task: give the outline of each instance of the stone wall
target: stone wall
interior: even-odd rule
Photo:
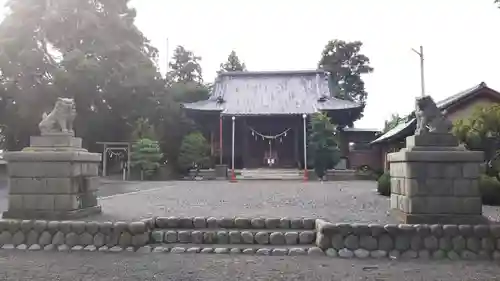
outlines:
[[[89,251],[115,252],[128,251],[141,253],[158,252],[185,253],[237,253],[263,255],[308,255],[346,258],[439,259],[491,259],[500,260],[500,225],[394,225],[331,223],[320,219],[316,220],[300,218],[203,218],[156,217],[136,222],[111,222],[0,220],[0,245],[1,249],[76,251],[80,250]]]
[[[386,258],[407,258],[462,259],[500,259],[500,225],[405,225],[347,224],[341,223],[335,224],[320,220],[316,220],[316,226],[317,234],[316,245],[325,251],[326,255],[347,258],[357,257],[362,258]]]
[[[202,217],[189,218],[167,217],[157,217],[155,221],[156,230],[152,234],[152,242],[170,244],[179,243],[208,244],[245,244],[268,245],[312,245],[315,240],[315,219],[310,219],[298,218],[294,219],[288,218],[219,218],[210,217],[208,218]]]
[[[0,220],[0,244],[4,249],[12,248],[36,250],[44,249],[48,250],[56,248],[60,250],[68,250],[88,247],[95,250],[99,248],[110,248],[117,247],[121,249],[129,247],[140,247],[145,245],[150,242],[151,225],[150,221],[132,222],[128,223],[122,222],[94,222],[72,221],[63,221],[21,220]]]
[[[154,222],[155,228],[160,229],[176,229],[181,228],[190,229],[197,228],[201,229],[206,228],[223,228],[228,229],[232,228],[239,229],[301,229],[314,230],[316,221],[315,219],[307,218],[254,218],[232,217],[217,218],[211,217],[156,217],[152,219]]]

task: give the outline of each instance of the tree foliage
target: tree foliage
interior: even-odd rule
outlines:
[[[137,141],[144,138],[151,139],[157,139],[155,130],[154,126],[150,123],[148,119],[146,118],[140,117],[142,118],[137,119],[134,125],[134,128],[132,134],[132,139],[133,141]]]
[[[336,128],[331,122],[329,117],[323,113],[319,113],[312,115],[309,126],[308,146],[309,156],[313,163],[315,171],[319,178],[323,178],[328,168],[334,167],[340,161],[340,151],[338,147],[338,144]]]
[[[494,104],[489,106],[476,108],[471,117],[466,119],[461,119],[456,121],[453,128],[453,133],[457,136],[460,141],[466,145],[468,149],[485,151],[489,155],[496,150],[496,145],[495,140],[500,139],[500,104]]]
[[[335,93],[341,98],[357,102],[364,105],[366,103],[367,95],[365,88],[365,84],[362,78],[362,74],[367,74],[373,72],[373,68],[371,67],[369,58],[365,55],[360,53],[363,44],[359,41],[349,42],[335,39],[328,42],[323,51],[318,67],[328,72],[330,76],[330,80],[331,86]]]
[[[175,50],[173,55],[172,60],[169,64],[170,71],[168,72],[167,77],[168,81],[172,83],[181,82],[187,83],[190,82],[203,83],[202,73],[202,69],[200,63],[201,57],[195,55],[193,52],[186,49],[182,46],[178,46]]]
[[[220,64],[220,68],[219,73],[221,72],[240,71],[245,71],[247,70],[245,64],[246,63],[241,62],[235,51],[233,49],[229,55],[226,62]]]
[[[28,144],[29,136],[37,133],[37,125],[43,112],[51,109],[56,98],[60,96],[75,98],[78,116],[74,123],[78,134],[84,136],[87,146],[97,141],[124,140],[131,136],[132,125],[140,116],[147,116],[156,105],[154,97],[164,93],[164,82],[156,67],[157,51],[134,25],[136,11],[128,7],[128,0],[111,1],[107,0],[55,0],[49,1],[27,0],[9,0],[6,5],[10,12],[0,25],[0,123],[6,126],[7,146],[12,149],[18,149]]]
[[[383,133],[385,133],[389,131],[397,126],[401,123],[404,122],[405,118],[399,116],[399,114],[392,114],[389,120],[387,120],[384,122],[384,126]]]
[[[182,142],[181,146],[178,160],[179,166],[182,170],[187,170],[195,166],[208,168],[210,165],[210,146],[204,136],[200,132],[196,131],[185,136]]]
[[[131,158],[131,167],[140,169],[142,181],[146,175],[146,178],[151,177],[160,166],[160,161],[163,157],[160,147],[157,141],[152,140],[147,138],[142,138],[136,142],[132,145]]]

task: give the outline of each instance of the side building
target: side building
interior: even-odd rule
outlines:
[[[482,106],[487,106],[496,103],[500,103],[500,93],[490,88],[483,81],[481,83],[473,87],[449,97],[441,101],[436,103],[438,107],[450,121],[454,122],[461,119],[465,119],[471,117],[476,108]],[[413,112],[407,116],[405,121],[370,143],[379,149],[379,159],[387,171],[388,168],[386,158],[388,153],[398,151],[405,146],[405,141],[406,137],[413,135],[416,128],[416,120]]]

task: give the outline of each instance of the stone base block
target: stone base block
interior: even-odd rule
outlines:
[[[458,163],[482,163],[484,160],[484,152],[480,151],[464,151],[460,150],[446,151],[410,151],[404,148],[398,152],[390,153],[387,157],[389,162],[393,163],[404,162],[418,162],[429,163],[433,162],[444,163],[449,163],[453,162]]]
[[[427,134],[410,136],[406,138],[406,148],[415,147],[457,147],[459,143],[457,138],[452,134],[447,134],[429,133]]]
[[[58,135],[35,136],[30,136],[30,147],[59,147],[78,148],[82,148],[82,139],[80,138],[74,137],[70,135],[65,135],[62,134]]]
[[[29,210],[10,210],[3,212],[2,219],[30,219],[53,220],[70,220],[83,218],[91,215],[100,214],[102,210],[101,206],[96,206],[92,207],[75,210],[67,211],[51,211]]]
[[[226,165],[216,165],[215,168],[215,175],[217,179],[227,179],[228,175],[228,166]]]
[[[488,224],[489,220],[485,217],[481,215],[470,215],[448,214],[411,214],[405,213],[397,209],[391,209],[391,215],[397,219],[400,223],[407,224]]]

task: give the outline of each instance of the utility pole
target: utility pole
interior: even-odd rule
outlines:
[[[421,81],[421,96],[425,96],[425,90],[424,71],[424,57],[423,46],[420,46],[419,51],[416,50],[412,48],[412,52],[413,50],[420,58],[420,63]]]
[[[170,61],[169,54],[169,40],[167,36],[166,41],[166,74],[168,74],[169,68],[169,59]]]

